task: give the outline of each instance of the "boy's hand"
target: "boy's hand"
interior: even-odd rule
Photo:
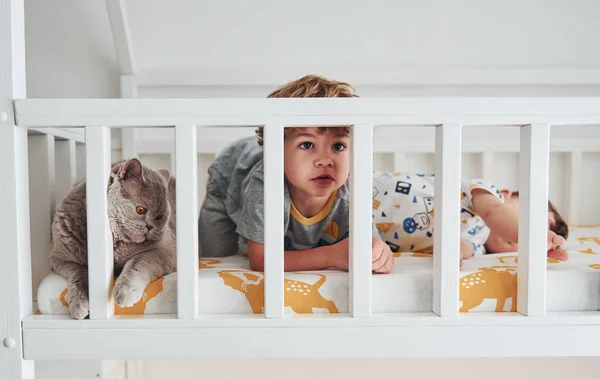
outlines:
[[[372,271],[379,273],[388,273],[392,270],[394,262],[393,255],[388,245],[378,238],[372,238]],[[345,238],[334,245],[336,248],[333,255],[334,260],[332,266],[342,270],[349,271],[349,238]]]
[[[377,238],[372,238],[372,270],[377,273],[391,273],[394,263],[394,258],[390,248],[385,242]]]
[[[564,261],[568,260],[568,255],[565,251],[556,249],[561,246],[562,246],[566,243],[565,239],[561,236],[550,230],[548,232],[548,237],[547,248],[548,250],[547,255],[549,258],[553,258],[560,261]]]

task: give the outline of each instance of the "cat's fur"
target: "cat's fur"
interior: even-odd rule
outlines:
[[[113,293],[115,301],[120,307],[132,307],[141,297],[145,288],[149,282],[176,270],[175,201],[175,180],[165,169],[158,172],[144,166],[136,159],[113,163],[107,190],[109,220],[113,238],[114,266],[117,272],[122,270],[115,284]],[[86,182],[81,180],[58,205],[52,226],[53,244],[49,257],[52,269],[67,279],[70,298],[69,306],[71,315],[77,319],[84,319],[89,314],[88,289],[88,265],[86,207]],[[140,216],[136,211],[136,206],[144,206],[147,210],[146,214]]]

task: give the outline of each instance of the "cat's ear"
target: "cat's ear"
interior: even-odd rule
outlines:
[[[171,176],[168,181],[167,189],[168,199],[168,200],[170,204],[173,209],[176,205],[176,186],[175,177]]]
[[[170,176],[170,174],[168,170],[164,169],[161,169],[157,171],[164,177],[164,179],[168,181]]]
[[[143,171],[141,162],[137,159],[133,158],[124,163],[118,171],[117,175],[120,180],[138,180],[143,181]]]
[[[175,177],[169,177],[168,182],[168,192],[175,196],[176,190],[176,186]]]

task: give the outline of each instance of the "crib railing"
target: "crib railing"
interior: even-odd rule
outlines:
[[[51,128],[40,130],[41,134],[32,134],[28,136],[29,193],[30,224],[31,242],[31,253],[33,285],[34,291],[39,285],[44,276],[50,272],[48,260],[48,253],[52,243],[51,238],[51,222],[58,201],[65,196],[76,182],[77,172],[76,162],[77,158],[77,144],[81,144],[86,140],[82,129],[80,134],[77,129],[69,129],[65,130]]]
[[[600,124],[600,99],[577,99],[538,98],[520,99],[293,99],[161,100],[151,99],[77,100],[15,100],[17,125],[23,128],[85,128],[89,256],[90,318],[101,320],[113,317],[114,304],[107,294],[111,292],[113,263],[112,239],[107,214],[106,183],[109,175],[111,147],[110,127],[174,127],[176,139],[178,315],[179,319],[195,319],[198,315],[199,293],[198,289],[197,192],[197,133],[210,133],[210,126],[265,125],[265,301],[264,318],[284,318],[283,241],[283,125],[351,125],[351,186],[349,298],[350,318],[371,317],[371,206],[373,154],[373,125],[419,125],[435,127],[436,214],[435,221],[433,286],[433,312],[440,317],[458,317],[459,229],[462,125],[500,125],[521,126],[520,173],[520,209],[517,313],[529,316],[545,315],[546,279],[546,242],[550,124]]]

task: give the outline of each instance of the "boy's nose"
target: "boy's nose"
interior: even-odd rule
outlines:
[[[333,166],[333,161],[331,158],[327,157],[322,157],[318,159],[317,159],[316,163],[315,161],[317,167],[328,167]]]

